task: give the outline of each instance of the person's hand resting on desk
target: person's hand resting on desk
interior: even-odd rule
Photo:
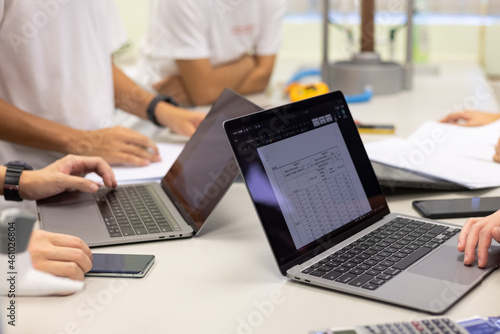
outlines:
[[[78,134],[69,146],[69,151],[75,154],[89,156],[99,156],[103,158],[110,164],[127,164],[137,166],[146,166],[153,162],[161,161],[157,147],[154,141],[140,133],[131,129],[119,126],[97,130],[83,131],[78,131]]]
[[[190,137],[192,136],[207,114],[199,111],[190,111],[162,102],[157,105],[156,117],[159,123],[164,125],[174,132],[178,134]]]
[[[476,247],[477,249],[478,267],[485,267],[488,260],[488,249],[493,239],[500,242],[500,210],[486,217],[478,218],[469,218],[464,225],[458,239],[458,251],[463,252],[464,254],[464,264],[469,265],[474,263],[476,256]]]
[[[19,196],[24,199],[35,200],[46,198],[72,189],[87,192],[96,192],[99,184],[81,177],[89,172],[95,172],[102,177],[104,184],[108,187],[115,187],[117,183],[112,168],[100,157],[86,157],[69,155],[42,169],[33,171],[27,170],[23,171],[19,180]],[[78,237],[67,235],[33,230],[28,247],[34,268],[57,276],[66,277],[77,280],[83,280],[85,272],[92,268],[92,254],[88,246]],[[0,178],[3,185],[6,171],[6,166],[0,166]],[[3,187],[0,187],[0,195],[3,194]]]
[[[80,155],[103,157],[109,164],[127,164],[137,166],[146,166],[153,162],[161,161],[158,149],[154,141],[142,134],[134,130],[119,126],[97,130],[85,131],[79,131],[73,142],[69,147],[71,152]],[[155,114],[158,123],[167,127],[174,132],[189,137],[193,134],[206,116],[206,113],[194,111],[189,111],[164,102],[161,102],[156,105]]]
[[[49,232],[41,230],[33,230],[28,246],[28,250],[31,256],[33,267],[38,270],[57,276],[63,277],[67,277],[74,280],[83,280],[85,273],[89,271],[92,267],[92,253],[90,249],[83,240],[75,236]]]
[[[137,166],[146,166],[153,162],[161,161],[158,149],[154,141],[148,137],[134,130],[120,126],[97,130],[85,131],[78,131],[72,142],[69,146],[71,153],[88,156],[98,156],[102,157],[110,164],[127,164]],[[176,133],[189,137],[193,134],[206,116],[206,113],[194,111],[189,111],[164,102],[161,102],[156,105],[155,114],[157,121],[171,130]]]
[[[445,123],[449,123],[462,126],[478,126],[485,125],[491,123],[500,119],[500,113],[492,113],[476,111],[469,110],[450,114],[439,121]]]

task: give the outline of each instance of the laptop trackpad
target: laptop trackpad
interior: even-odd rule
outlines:
[[[96,230],[103,232],[107,232],[101,221],[100,214],[94,201],[84,200],[82,202],[68,203],[64,203],[57,205],[46,205],[42,207],[41,216],[43,229],[53,232],[74,235],[78,236],[87,242],[93,241],[96,236]]]
[[[473,282],[483,273],[485,269],[481,269],[477,267],[477,261],[471,266],[465,266],[463,263],[463,253],[458,252],[455,247],[446,245],[409,270],[409,272],[448,281],[466,285]],[[500,247],[492,246],[490,249],[487,268],[491,268],[498,264],[498,260],[500,252]]]

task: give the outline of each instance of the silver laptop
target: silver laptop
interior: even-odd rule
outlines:
[[[78,192],[68,192],[37,202],[37,207],[41,228],[48,231],[79,236],[90,246],[98,246],[167,239],[190,237],[198,232],[232,183],[238,173],[238,169],[222,129],[222,122],[231,118],[262,109],[232,91],[226,89],[214,104],[204,120],[160,183],[149,183],[121,186],[111,190],[102,188],[96,195]]]
[[[226,121],[224,128],[277,263],[281,272],[292,280],[436,314],[444,312],[475,286],[499,264],[500,247],[497,243],[490,247],[489,262],[486,269],[463,265],[463,255],[456,250],[459,227],[452,225],[390,212],[343,95],[339,91]]]

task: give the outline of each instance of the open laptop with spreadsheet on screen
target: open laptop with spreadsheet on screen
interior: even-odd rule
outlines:
[[[41,228],[49,231],[79,236],[90,246],[97,246],[188,237],[192,236],[198,232],[230,186],[238,173],[238,169],[222,129],[222,121],[262,109],[231,90],[225,90],[213,105],[207,116],[187,143],[177,159],[160,183],[147,183],[120,186],[112,190],[103,188],[96,194],[73,192],[65,193],[37,202],[37,207]]]
[[[444,312],[475,286],[498,265],[500,250],[499,244],[491,245],[488,269],[479,269],[476,265],[469,267],[463,265],[463,255],[456,250],[459,227],[449,224],[390,212],[342,92],[332,92],[324,95],[244,116],[224,122],[224,128],[281,273],[294,280],[301,282],[437,314]]]

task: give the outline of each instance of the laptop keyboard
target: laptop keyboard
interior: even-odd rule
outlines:
[[[95,194],[99,209],[104,220],[106,226],[111,237],[118,237],[171,232],[181,230],[179,225],[175,221],[169,212],[160,209],[159,204],[151,193],[152,189],[148,186],[144,185],[138,185],[136,186],[130,186],[113,189],[101,189]]]
[[[301,271],[303,273],[370,290],[376,289],[459,232],[460,229],[399,217],[398,217],[343,248]]]

